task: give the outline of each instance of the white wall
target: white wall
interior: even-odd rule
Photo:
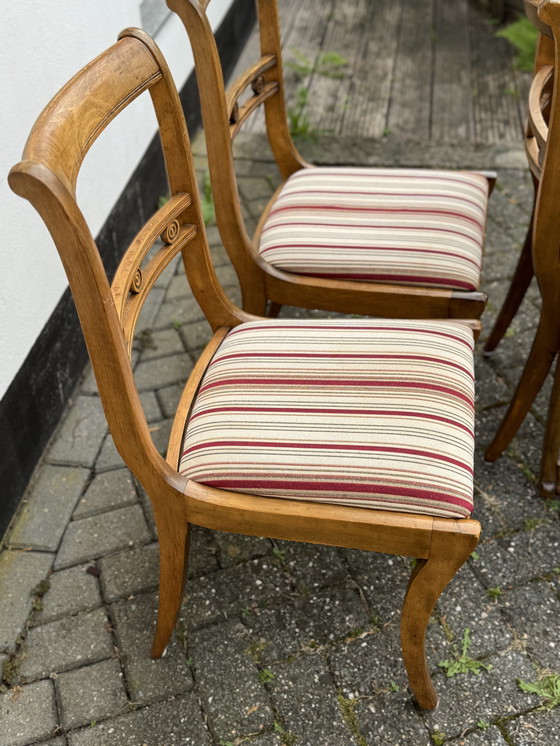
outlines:
[[[0,102],[0,236],[0,400],[4,394],[57,304],[67,284],[56,250],[39,217],[27,202],[12,193],[5,179],[10,167],[20,160],[26,138],[37,116],[55,93],[80,68],[116,41],[118,33],[127,26],[141,26],[140,0],[71,0],[57,1],[19,0],[0,4]],[[149,97],[142,97],[123,116],[109,127],[87,157],[78,187],[78,197],[96,236],[156,131]],[[169,64],[176,83],[180,89],[194,66],[185,30],[179,20],[171,13],[155,37]],[[233,0],[213,0],[208,9],[214,26],[218,26]]]

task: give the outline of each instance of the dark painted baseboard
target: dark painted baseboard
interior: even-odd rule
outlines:
[[[80,378],[87,360],[87,354],[71,295],[67,289],[0,403],[0,537],[4,534],[43,452],[66,407],[69,398]],[[112,276],[123,253],[142,221],[140,216],[153,213],[158,198],[168,190],[159,140],[157,135],[150,145],[99,234],[97,241],[108,275]],[[254,0],[235,0],[215,35],[226,75],[231,71],[253,26],[255,18]],[[196,79],[192,73],[180,93],[191,137],[200,125],[200,109]],[[185,46],[189,42],[185,33]]]

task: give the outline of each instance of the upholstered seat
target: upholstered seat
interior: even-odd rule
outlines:
[[[416,169],[322,168],[301,169],[290,176],[282,187],[263,225],[257,250],[264,260],[279,270],[299,274],[339,279],[360,280],[471,291],[479,289],[489,181],[483,176],[472,172],[434,171]]]
[[[248,493],[449,517],[468,517],[472,509],[473,475],[473,405],[472,332],[460,324],[409,321],[336,319],[320,321],[276,320],[247,323],[229,332],[206,371],[188,423],[180,466],[180,473],[204,485]]]

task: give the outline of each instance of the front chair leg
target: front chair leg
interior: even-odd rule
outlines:
[[[190,532],[183,507],[175,505],[175,509],[168,509],[172,506],[166,506],[167,510],[154,510],[158,532],[160,559],[160,576],[157,626],[151,650],[151,658],[160,658],[164,653],[171,636],[183,597],[186,579],[189,548]]]
[[[407,589],[401,617],[401,636],[402,654],[410,685],[420,708],[430,710],[435,709],[438,703],[438,696],[434,688],[428,668],[425,653],[425,639],[427,626],[434,606],[441,593],[458,570],[470,555],[478,541],[480,526],[476,521],[456,522],[457,533],[450,530],[449,520],[435,519],[429,557],[418,561],[412,572]],[[461,533],[462,527],[466,522],[470,529],[465,533]]]

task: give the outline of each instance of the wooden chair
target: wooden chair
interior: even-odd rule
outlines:
[[[540,41],[535,74],[529,93],[529,117],[525,142],[527,156],[535,187],[535,204],[530,227],[508,296],[490,338],[490,347],[499,340],[514,314],[534,273],[537,279],[542,299],[539,323],[532,346],[509,408],[485,456],[488,461],[495,461],[513,438],[540,390],[560,349],[560,257],[558,251],[560,184],[560,100],[556,86],[556,63],[560,33],[560,4],[554,0],[548,0],[540,4],[539,13]],[[543,495],[552,495],[558,491],[557,463],[560,447],[560,374],[557,368],[552,391],[543,447],[540,487]]]
[[[525,0],[527,14],[540,31],[535,58],[533,82],[528,103],[530,112],[525,135],[525,144],[533,183],[534,195],[532,212],[522,250],[506,297],[490,333],[484,345],[485,356],[492,354],[503,337],[516,314],[534,276],[532,256],[534,211],[541,170],[538,160],[536,134],[533,128],[535,115],[548,126],[550,111],[552,84],[552,78],[548,73],[554,64],[554,46],[550,28],[541,22],[537,15],[535,0]],[[543,74],[546,79],[546,86],[541,90]]]
[[[189,35],[196,67],[207,145],[209,167],[219,232],[240,280],[244,309],[262,315],[270,302],[269,314],[275,316],[282,304],[383,317],[479,319],[487,299],[480,289],[480,273],[488,194],[496,176],[457,171],[366,168],[311,168],[295,148],[288,129],[283,88],[281,46],[276,0],[257,0],[260,29],[261,58],[226,91],[214,37],[205,11],[210,0],[167,0],[168,6],[180,16]],[[265,108],[267,137],[284,182],[274,194],[259,223],[253,243],[247,235],[239,205],[231,143],[243,123],[263,103]],[[240,103],[249,88],[253,93],[244,103]]]
[[[401,622],[403,656],[412,688],[421,707],[434,708],[437,702],[424,655],[425,629],[437,597],[476,546],[481,526],[469,518],[472,507],[473,416],[473,333],[465,322],[354,319],[280,321],[255,317],[230,303],[219,285],[211,263],[184,117],[167,66],[154,42],[141,30],[127,29],[116,44],[82,70],[55,97],[34,124],[21,161],[9,174],[10,187],[33,204],[51,232],[69,279],[112,436],[121,455],[152,500],[160,547],[160,588],[158,622],[151,655],[161,657],[170,637],[183,596],[191,524],[232,532],[405,555],[417,558],[406,593]],[[82,160],[97,136],[123,108],[146,90],[150,93],[158,120],[171,198],[149,218],[126,251],[110,287],[95,242],[76,201],[75,186]],[[152,442],[133,377],[130,354],[138,314],[157,277],[180,251],[191,287],[214,332],[182,392],[164,460]],[[150,252],[161,235],[163,243],[153,256]]]

